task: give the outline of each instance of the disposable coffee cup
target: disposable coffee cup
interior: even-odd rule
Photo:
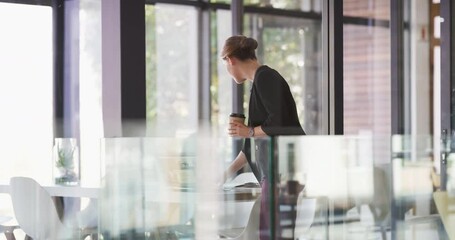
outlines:
[[[230,118],[230,122],[236,122],[244,124],[245,119],[245,115],[240,113],[231,113],[229,117]]]

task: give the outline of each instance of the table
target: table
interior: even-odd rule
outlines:
[[[451,196],[448,195],[446,191],[441,191],[437,192],[434,192],[433,197],[439,214],[443,223],[445,229],[450,239],[455,240],[455,197]]]
[[[77,197],[98,198],[99,196],[100,187],[75,186],[66,186],[47,184],[43,184],[42,187],[46,189],[46,190],[51,196],[68,197]],[[0,183],[0,193],[7,193],[7,195],[10,191],[10,188],[9,183]]]
[[[80,197],[95,198],[99,198],[100,194],[100,187],[76,186],[67,186],[47,184],[40,185],[52,196],[69,197]],[[238,188],[218,192],[227,195],[235,195],[235,200],[249,200],[261,193],[261,189],[259,188],[238,187]],[[9,193],[9,183],[0,182],[0,193]],[[178,189],[174,188],[171,192],[193,192],[190,190]]]
[[[0,224],[8,221],[12,219],[12,217],[6,216],[1,216],[0,214]]]

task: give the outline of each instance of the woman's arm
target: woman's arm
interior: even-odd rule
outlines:
[[[225,172],[224,175],[224,181],[230,178],[231,178],[232,175],[239,170],[244,167],[247,162],[247,159],[245,155],[241,150],[240,153],[238,155]]]
[[[249,134],[249,127],[241,123],[233,122],[230,123],[229,131],[229,135],[232,137],[243,137],[245,138],[250,137]],[[263,131],[263,130],[261,126],[258,126],[254,128],[254,133],[253,137],[263,137],[268,135]]]

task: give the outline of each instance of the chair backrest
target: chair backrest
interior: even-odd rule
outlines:
[[[316,209],[317,199],[315,198],[305,198],[303,192],[303,191],[299,193],[296,208],[296,219],[294,233],[294,238],[297,239],[304,239],[303,235],[307,233],[311,226],[314,220]]]
[[[261,199],[259,196],[255,201],[251,210],[249,217],[248,222],[245,228],[242,232],[238,237],[232,238],[235,240],[244,240],[259,239],[259,229],[260,215]]]
[[[10,193],[14,211],[17,221],[21,228],[26,234],[34,239],[71,239],[71,233],[62,223],[59,218],[53,201],[49,193],[34,180],[26,177],[14,177],[10,179]]]

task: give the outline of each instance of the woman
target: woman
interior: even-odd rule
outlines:
[[[221,56],[226,65],[227,70],[237,84],[242,84],[248,80],[252,82],[252,86],[249,103],[248,120],[247,125],[237,122],[231,122],[228,130],[231,137],[244,137],[246,138],[285,135],[304,135],[305,133],[301,127],[299,121],[295,102],[291,93],[289,86],[283,77],[275,70],[265,65],[262,65],[258,62],[255,51],[258,46],[257,40],[243,36],[232,36],[225,41]],[[257,161],[256,165],[252,163],[250,155],[250,142],[247,138],[243,148],[225,173],[225,177],[229,177],[242,168],[248,162],[262,186],[261,203],[260,228],[260,239],[270,239],[269,233],[270,225],[268,209],[268,193],[269,189],[267,181],[268,170],[267,163],[266,141],[255,141],[257,152]]]

